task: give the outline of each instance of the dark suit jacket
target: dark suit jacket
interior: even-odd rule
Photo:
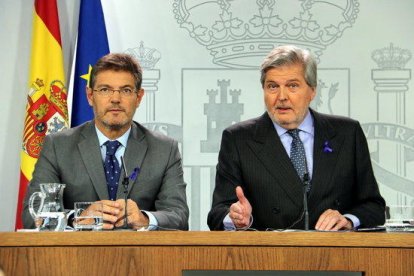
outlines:
[[[148,130],[134,121],[132,126],[124,156],[127,172],[132,172],[133,168],[140,167],[140,172],[136,180],[130,183],[128,189],[128,196],[137,203],[140,209],[152,212],[161,227],[176,228],[184,230],[188,229],[188,218],[189,212],[187,204],[185,191],[186,185],[183,179],[183,173],[181,159],[178,149],[177,142],[163,135]],[[46,136],[40,156],[36,164],[34,173],[28,189],[24,203],[23,222],[25,228],[35,227],[33,221],[28,211],[28,199],[33,192],[38,191],[40,183],[56,182],[67,184],[64,193],[64,208],[73,210],[74,202],[103,200],[109,198],[103,166],[103,162],[95,127],[94,120],[72,129]],[[118,185],[117,198],[124,198],[123,185]],[[120,175],[120,184],[124,175]]]
[[[226,129],[223,133],[217,168],[216,183],[212,206],[208,216],[208,224],[211,230],[223,230],[223,220],[229,211],[230,205],[238,201],[235,192],[236,186],[240,185],[252,206],[253,223],[252,228],[263,230],[267,228],[282,229],[289,227],[300,218],[303,211],[303,186],[284,148],[269,116],[266,112],[260,117],[236,124]],[[315,134],[314,138],[313,169],[313,174],[308,202],[311,229],[313,229],[320,215],[329,208],[337,210],[343,214],[347,213],[352,214],[359,218],[362,227],[369,227],[383,224],[385,203],[379,192],[378,186],[374,176],[366,139],[358,122],[345,117],[330,116],[311,111],[314,119]],[[303,219],[292,228],[301,229],[305,228]],[[325,141],[333,152],[324,152]]]

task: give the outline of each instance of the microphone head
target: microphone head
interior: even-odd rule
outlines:
[[[121,168],[123,169],[125,177],[128,177],[128,173],[127,172],[125,163],[124,158],[123,156],[120,157],[121,161]]]

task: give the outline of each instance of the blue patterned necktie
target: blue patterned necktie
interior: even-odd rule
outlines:
[[[290,157],[291,161],[301,180],[304,181],[304,175],[308,173],[307,168],[305,150],[302,141],[300,140],[299,133],[300,130],[296,129],[292,129],[287,131],[289,135],[293,138],[292,140],[290,153]]]
[[[107,182],[108,187],[109,199],[112,200],[116,200],[117,189],[118,187],[118,182],[120,174],[120,167],[118,161],[115,156],[115,153],[121,144],[117,141],[108,141],[104,143],[106,147],[106,155],[104,163],[105,174]]]

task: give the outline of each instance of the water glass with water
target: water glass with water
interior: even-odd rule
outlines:
[[[98,231],[102,230],[103,226],[103,204],[100,202],[75,202],[74,207],[74,218],[73,225],[75,230],[80,231]]]
[[[406,205],[392,205],[386,207],[386,221],[385,225],[387,232],[414,232],[414,206]]]

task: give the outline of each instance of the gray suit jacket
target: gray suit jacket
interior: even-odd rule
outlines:
[[[296,172],[269,116],[266,112],[260,117],[236,124],[226,129],[223,133],[216,178],[216,185],[213,197],[212,208],[208,216],[208,224],[211,230],[223,230],[223,219],[229,211],[230,205],[237,201],[235,187],[239,185],[243,188],[246,197],[252,205],[253,223],[252,228],[263,230],[267,228],[282,229],[291,226],[295,221],[300,220],[292,228],[304,228],[304,219],[299,220],[303,211],[303,184]],[[360,220],[362,227],[369,227],[384,224],[384,217],[385,201],[381,196],[374,176],[366,139],[358,122],[348,118],[326,115],[311,111],[314,119],[315,134],[314,138],[313,169],[310,192],[308,201],[311,229],[314,227],[320,215],[327,209],[334,209],[344,214],[348,213],[357,216]],[[325,142],[331,148],[333,152],[324,152]]]
[[[188,222],[189,210],[186,202],[185,183],[183,179],[183,172],[180,154],[178,149],[177,142],[163,135],[150,131],[134,121],[130,134],[124,156],[127,171],[131,172],[135,167],[140,167],[140,173],[134,182],[130,181],[128,189],[128,196],[137,203],[141,210],[150,211],[156,218],[160,227],[188,230]],[[40,183],[56,182],[67,184],[64,193],[64,209],[73,209],[74,202],[103,200],[109,198],[99,144],[93,120],[80,126],[54,134],[46,136],[40,156],[36,164],[34,173],[26,194],[23,209],[23,224],[25,228],[31,228],[35,226],[28,210],[28,199],[33,192],[38,191]],[[123,174],[121,175],[116,198],[124,198],[122,182]]]

